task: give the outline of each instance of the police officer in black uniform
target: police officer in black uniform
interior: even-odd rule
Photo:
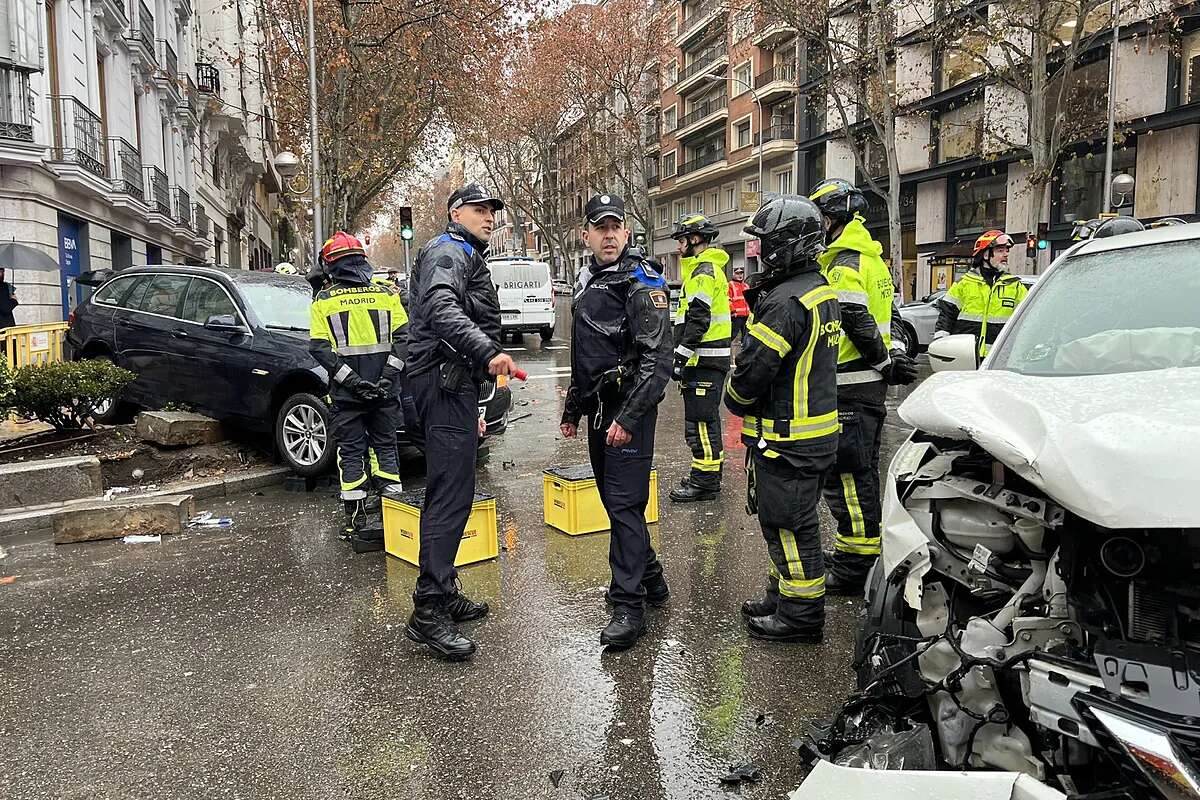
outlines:
[[[833,464],[839,439],[836,372],[841,326],[837,295],[822,275],[815,257],[823,251],[825,234],[820,210],[807,198],[789,195],[774,199],[758,211],[744,231],[760,239],[763,271],[754,275],[747,297],[752,309],[743,346],[726,386],[726,406],[743,419],[742,437],[747,449],[748,485],[748,512],[758,514],[771,562],[766,597],[744,603],[742,609],[751,636],[770,641],[820,643],[823,635],[825,580],[817,507],[825,475]]]
[[[617,649],[633,646],[643,632],[645,604],[661,605],[670,594],[645,521],[658,404],[671,377],[673,343],[666,282],[640,253],[629,248],[623,198],[605,194],[592,197],[586,205],[583,240],[594,256],[581,278],[573,304],[571,378],[560,428],[565,437],[575,437],[580,420],[587,415],[589,455],[602,502],[611,521],[610,555],[612,578],[607,597],[614,607],[611,622],[600,635],[601,644]]]
[[[449,223],[445,232],[422,247],[417,256],[410,283],[412,310],[408,354],[408,382],[423,427],[428,458],[425,498],[420,521],[419,575],[414,595],[414,610],[406,628],[407,637],[454,661],[472,657],[476,645],[456,628],[456,623],[482,618],[489,612],[486,603],[475,603],[459,590],[454,562],[475,494],[475,465],[479,434],[478,405],[480,381],[515,370],[514,361],[500,347],[501,319],[497,294],[485,260],[495,212],[505,207],[502,201],[474,182],[455,191],[448,200]]]

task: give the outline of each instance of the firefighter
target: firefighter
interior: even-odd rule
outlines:
[[[498,375],[510,375],[516,368],[512,358],[500,348],[501,318],[497,293],[485,260],[495,215],[505,204],[480,184],[471,183],[451,193],[447,205],[448,226],[443,234],[425,244],[418,253],[411,275],[410,296],[414,312],[411,336],[408,381],[424,433],[427,461],[426,491],[420,522],[419,574],[414,592],[414,609],[406,627],[406,637],[451,660],[466,660],[476,652],[475,643],[459,631],[456,624],[485,617],[488,604],[473,601],[459,589],[454,562],[471,510],[475,491],[475,468],[480,429],[478,414],[480,383]]]
[[[773,641],[819,643],[823,636],[825,580],[817,507],[825,476],[833,464],[838,446],[837,357],[842,332],[836,292],[827,283],[815,258],[824,250],[825,233],[820,210],[807,198],[791,195],[774,198],[756,213],[744,232],[761,239],[761,272],[755,274],[748,295],[752,310],[745,340],[725,389],[726,408],[743,418],[742,438],[746,445],[748,477],[747,511],[758,516],[771,561],[766,596],[742,605],[751,637]]]
[[[581,419],[587,415],[589,455],[601,501],[612,523],[609,556],[612,578],[607,597],[614,607],[611,620],[600,636],[601,644],[616,649],[631,647],[643,633],[645,604],[662,605],[670,594],[645,522],[658,405],[670,380],[672,339],[670,327],[668,290],[665,281],[637,249],[628,246],[624,200],[617,195],[594,195],[586,205],[583,240],[593,256],[574,297],[572,319],[571,380],[559,429],[567,439],[576,436]]]
[[[331,428],[337,444],[341,491],[346,516],[345,535],[357,553],[382,550],[383,531],[377,503],[369,501],[371,488],[379,495],[390,489],[400,490],[395,433],[402,421],[398,384],[405,364],[408,318],[397,294],[371,283],[372,270],[360,241],[341,230],[325,242],[320,255],[329,280],[315,295],[310,316],[310,351],[330,376]],[[368,450],[373,451],[370,477],[367,471]]]
[[[817,185],[809,197],[821,210],[828,248],[817,259],[832,289],[837,293],[843,335],[839,347],[837,373],[838,408],[841,434],[835,463],[822,492],[837,524],[834,551],[827,557],[826,594],[861,594],[867,574],[880,552],[881,504],[879,462],[887,386],[910,383],[918,376],[915,364],[902,350],[892,351],[892,320],[895,290],[890,272],[881,258],[882,247],[868,232],[861,214],[868,207],[864,194],[856,187],[843,179],[829,179]]]
[[[744,336],[747,321],[750,311],[745,295],[748,285],[745,281],[745,268],[739,266],[733,270],[732,277],[728,284],[731,317],[732,317],[731,340],[740,344]]]
[[[720,401],[722,386],[730,365],[731,343],[731,321],[729,297],[724,268],[730,257],[721,247],[712,244],[719,233],[715,225],[701,214],[682,217],[673,231],[681,258],[682,289],[674,320],[675,348],[673,375],[680,382],[685,414],[685,439],[692,453],[690,472],[670,494],[672,502],[693,502],[713,499],[719,494],[724,457],[721,432]]]
[[[1005,270],[1013,241],[1012,237],[1002,231],[993,229],[985,232],[977,240],[974,247],[972,269],[953,283],[949,290],[938,302],[939,316],[935,327],[934,340],[952,334],[969,333],[976,337],[979,357],[984,357],[1006,323],[1027,293],[1027,288],[1020,280]]]

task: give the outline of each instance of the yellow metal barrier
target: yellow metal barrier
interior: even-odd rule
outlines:
[[[0,339],[3,343],[4,352],[9,368],[15,370],[23,366],[63,361],[63,344],[68,326],[66,322],[18,326],[0,329]]]

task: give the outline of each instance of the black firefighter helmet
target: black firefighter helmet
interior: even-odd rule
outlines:
[[[760,209],[744,229],[746,233],[761,239],[761,252],[760,259],[764,274],[792,272],[803,264],[813,261],[825,248],[825,234],[822,212],[813,201],[798,195],[784,195],[773,199]]]

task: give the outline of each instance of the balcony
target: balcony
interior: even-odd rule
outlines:
[[[170,43],[164,39],[157,40],[159,47],[159,55],[160,73],[168,80],[174,83],[178,80],[178,62],[176,52]]]
[[[143,168],[145,179],[145,187],[146,191],[145,200],[150,209],[151,213],[155,213],[169,219],[172,211],[170,190],[168,178],[165,172],[157,166],[150,165]]]
[[[31,108],[32,94],[30,89],[28,72],[0,68],[0,139],[32,143],[34,139],[33,134],[33,120]]]
[[[201,93],[219,96],[221,92],[220,73],[218,69],[211,63],[197,63],[196,67],[198,88]]]
[[[680,74],[676,89],[678,93],[683,94],[691,87],[708,85],[702,79],[720,66],[728,63],[728,51],[722,43],[707,49],[696,57]]]
[[[654,188],[660,186],[661,179],[658,174],[651,174],[646,176],[646,180],[647,188]]]
[[[785,62],[774,66],[754,77],[754,85],[761,102],[767,102],[769,98],[783,94],[792,94],[795,90],[796,67],[794,63]]]
[[[796,29],[791,25],[764,15],[760,15],[756,31],[752,39],[752,44],[758,47],[766,49],[774,49],[796,34]]]
[[[660,126],[652,129],[645,131],[643,135],[643,142],[644,148],[648,150],[659,148],[663,132]]]
[[[146,69],[152,69],[156,64],[155,37],[155,24],[153,14],[142,0],[136,0],[136,17],[131,18],[132,24],[126,38],[140,64]],[[132,7],[135,0],[129,0]]]
[[[52,157],[53,161],[77,165],[100,178],[107,178],[106,157],[102,136],[101,118],[74,97],[55,96],[50,98],[55,125],[55,144]]]
[[[110,137],[108,141],[109,149],[109,162],[114,192],[131,196],[141,202],[145,198],[144,173],[139,151],[128,141],[119,137]]]
[[[675,44],[682,49],[698,35],[706,30],[708,26],[726,12],[725,6],[718,0],[706,0],[689,8],[682,24]]]
[[[771,148],[771,142],[784,142],[782,143],[794,142],[796,138],[796,127],[794,123],[776,123],[768,127],[764,130],[756,137],[757,143],[764,146],[767,150],[780,148]]]
[[[203,204],[196,202],[193,206],[194,229],[198,237],[202,239],[207,239],[210,235],[210,221]]]
[[[723,93],[711,97],[693,108],[693,110],[680,119],[676,135],[680,138],[701,131],[714,122],[728,117],[728,95]]]
[[[707,167],[724,162],[726,157],[725,148],[722,146],[713,151],[695,158],[680,165],[677,176],[679,178]]]
[[[175,203],[174,202],[175,220],[179,225],[192,230],[192,205],[189,193],[182,187],[175,187],[173,191]]]

